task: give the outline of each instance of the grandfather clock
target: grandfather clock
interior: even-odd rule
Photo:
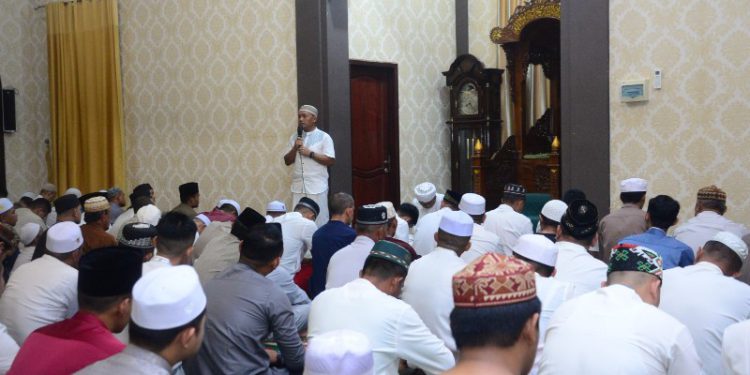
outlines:
[[[458,57],[451,65],[449,70],[442,73],[446,78],[446,83],[450,90],[450,118],[447,122],[451,132],[451,177],[452,189],[462,193],[473,192],[484,195],[490,208],[492,203],[499,202],[499,194],[501,190],[491,186],[495,167],[494,159],[501,147],[501,133],[500,92],[503,70],[499,69],[485,69],[484,64],[472,55],[466,54]]]

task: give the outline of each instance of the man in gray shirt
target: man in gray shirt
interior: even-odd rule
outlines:
[[[279,265],[283,249],[283,244],[280,224],[256,224],[242,232],[236,231],[242,241],[238,263],[228,268],[204,285],[208,301],[206,331],[204,343],[198,355],[183,364],[187,374],[281,374],[302,372],[304,359],[304,348],[298,333],[292,306],[285,293],[271,280],[265,277]],[[266,350],[264,343],[271,335],[281,354]]]

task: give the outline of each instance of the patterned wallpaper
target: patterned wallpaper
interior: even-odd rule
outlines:
[[[750,4],[745,0],[712,1],[694,0],[611,0],[610,5],[610,52],[611,174],[610,189],[613,202],[618,202],[619,181],[630,176],[639,176],[650,180],[650,195],[667,194],[682,202],[681,221],[692,217],[696,191],[702,186],[716,184],[728,193],[728,218],[750,224],[750,159],[746,155],[750,133],[747,123],[750,118],[750,36],[746,25],[750,15]],[[652,78],[653,68],[661,68],[663,73],[662,90],[650,90],[650,101],[640,104],[626,104],[619,101],[618,82],[634,78]]]
[[[16,118],[17,132],[5,135],[6,180],[10,198],[16,200],[26,191],[38,192],[42,184],[46,182],[45,139],[49,138],[49,116],[45,14],[43,9],[33,10],[34,6],[42,1],[0,0],[0,74],[4,88],[12,87],[16,89]]]
[[[155,188],[160,209],[170,209],[179,202],[177,186],[186,181],[198,181],[201,187],[201,210],[209,209],[224,195],[242,203],[263,210],[268,200],[281,199],[291,203],[289,188],[291,170],[285,166],[282,159],[291,130],[285,129],[296,123],[296,78],[294,1],[236,0],[172,0],[158,1],[120,0],[122,70],[123,74],[127,176],[130,187],[142,182],[150,182]]]
[[[420,182],[429,181],[434,182],[440,192],[450,186],[450,154],[449,131],[446,124],[448,111],[448,92],[442,72],[448,69],[455,56],[455,6],[453,0],[349,0],[349,54],[351,59],[394,63],[398,64],[399,126],[401,200],[406,201],[413,197],[413,187]]]

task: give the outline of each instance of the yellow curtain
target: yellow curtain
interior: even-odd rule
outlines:
[[[85,192],[95,191],[113,186],[123,186],[125,181],[123,148],[122,101],[117,3],[116,0],[81,0],[77,2],[53,3],[46,5],[49,80],[50,86],[50,116],[51,134],[49,176],[62,189],[75,186]]]

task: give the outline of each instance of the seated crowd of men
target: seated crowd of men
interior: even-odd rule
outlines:
[[[475,193],[438,192],[429,181],[415,186],[413,203],[380,202],[356,207],[351,194],[333,193],[328,201],[331,220],[319,227],[314,223],[321,209],[315,201],[303,196],[289,212],[282,201],[268,202],[265,215],[230,199],[221,199],[209,212],[197,213],[201,195],[197,182],[185,183],[179,189],[181,204],[164,214],[154,204],[155,191],[148,183],[136,186],[130,196],[127,210],[124,192],[118,188],[86,194],[73,187],[58,197],[55,185],[46,184],[39,194],[25,193],[17,203],[0,198],[0,374],[362,374],[437,373],[458,374],[750,374],[750,287],[747,283],[748,228],[725,218],[727,194],[714,185],[698,190],[694,217],[667,234],[677,223],[681,204],[665,194],[649,198],[646,212],[647,181],[634,177],[620,182],[622,207],[599,220],[599,209],[579,190],[568,190],[562,200],[552,199],[543,206],[536,229],[524,212],[526,190],[522,185],[506,184],[500,206],[488,211],[485,198]]]

